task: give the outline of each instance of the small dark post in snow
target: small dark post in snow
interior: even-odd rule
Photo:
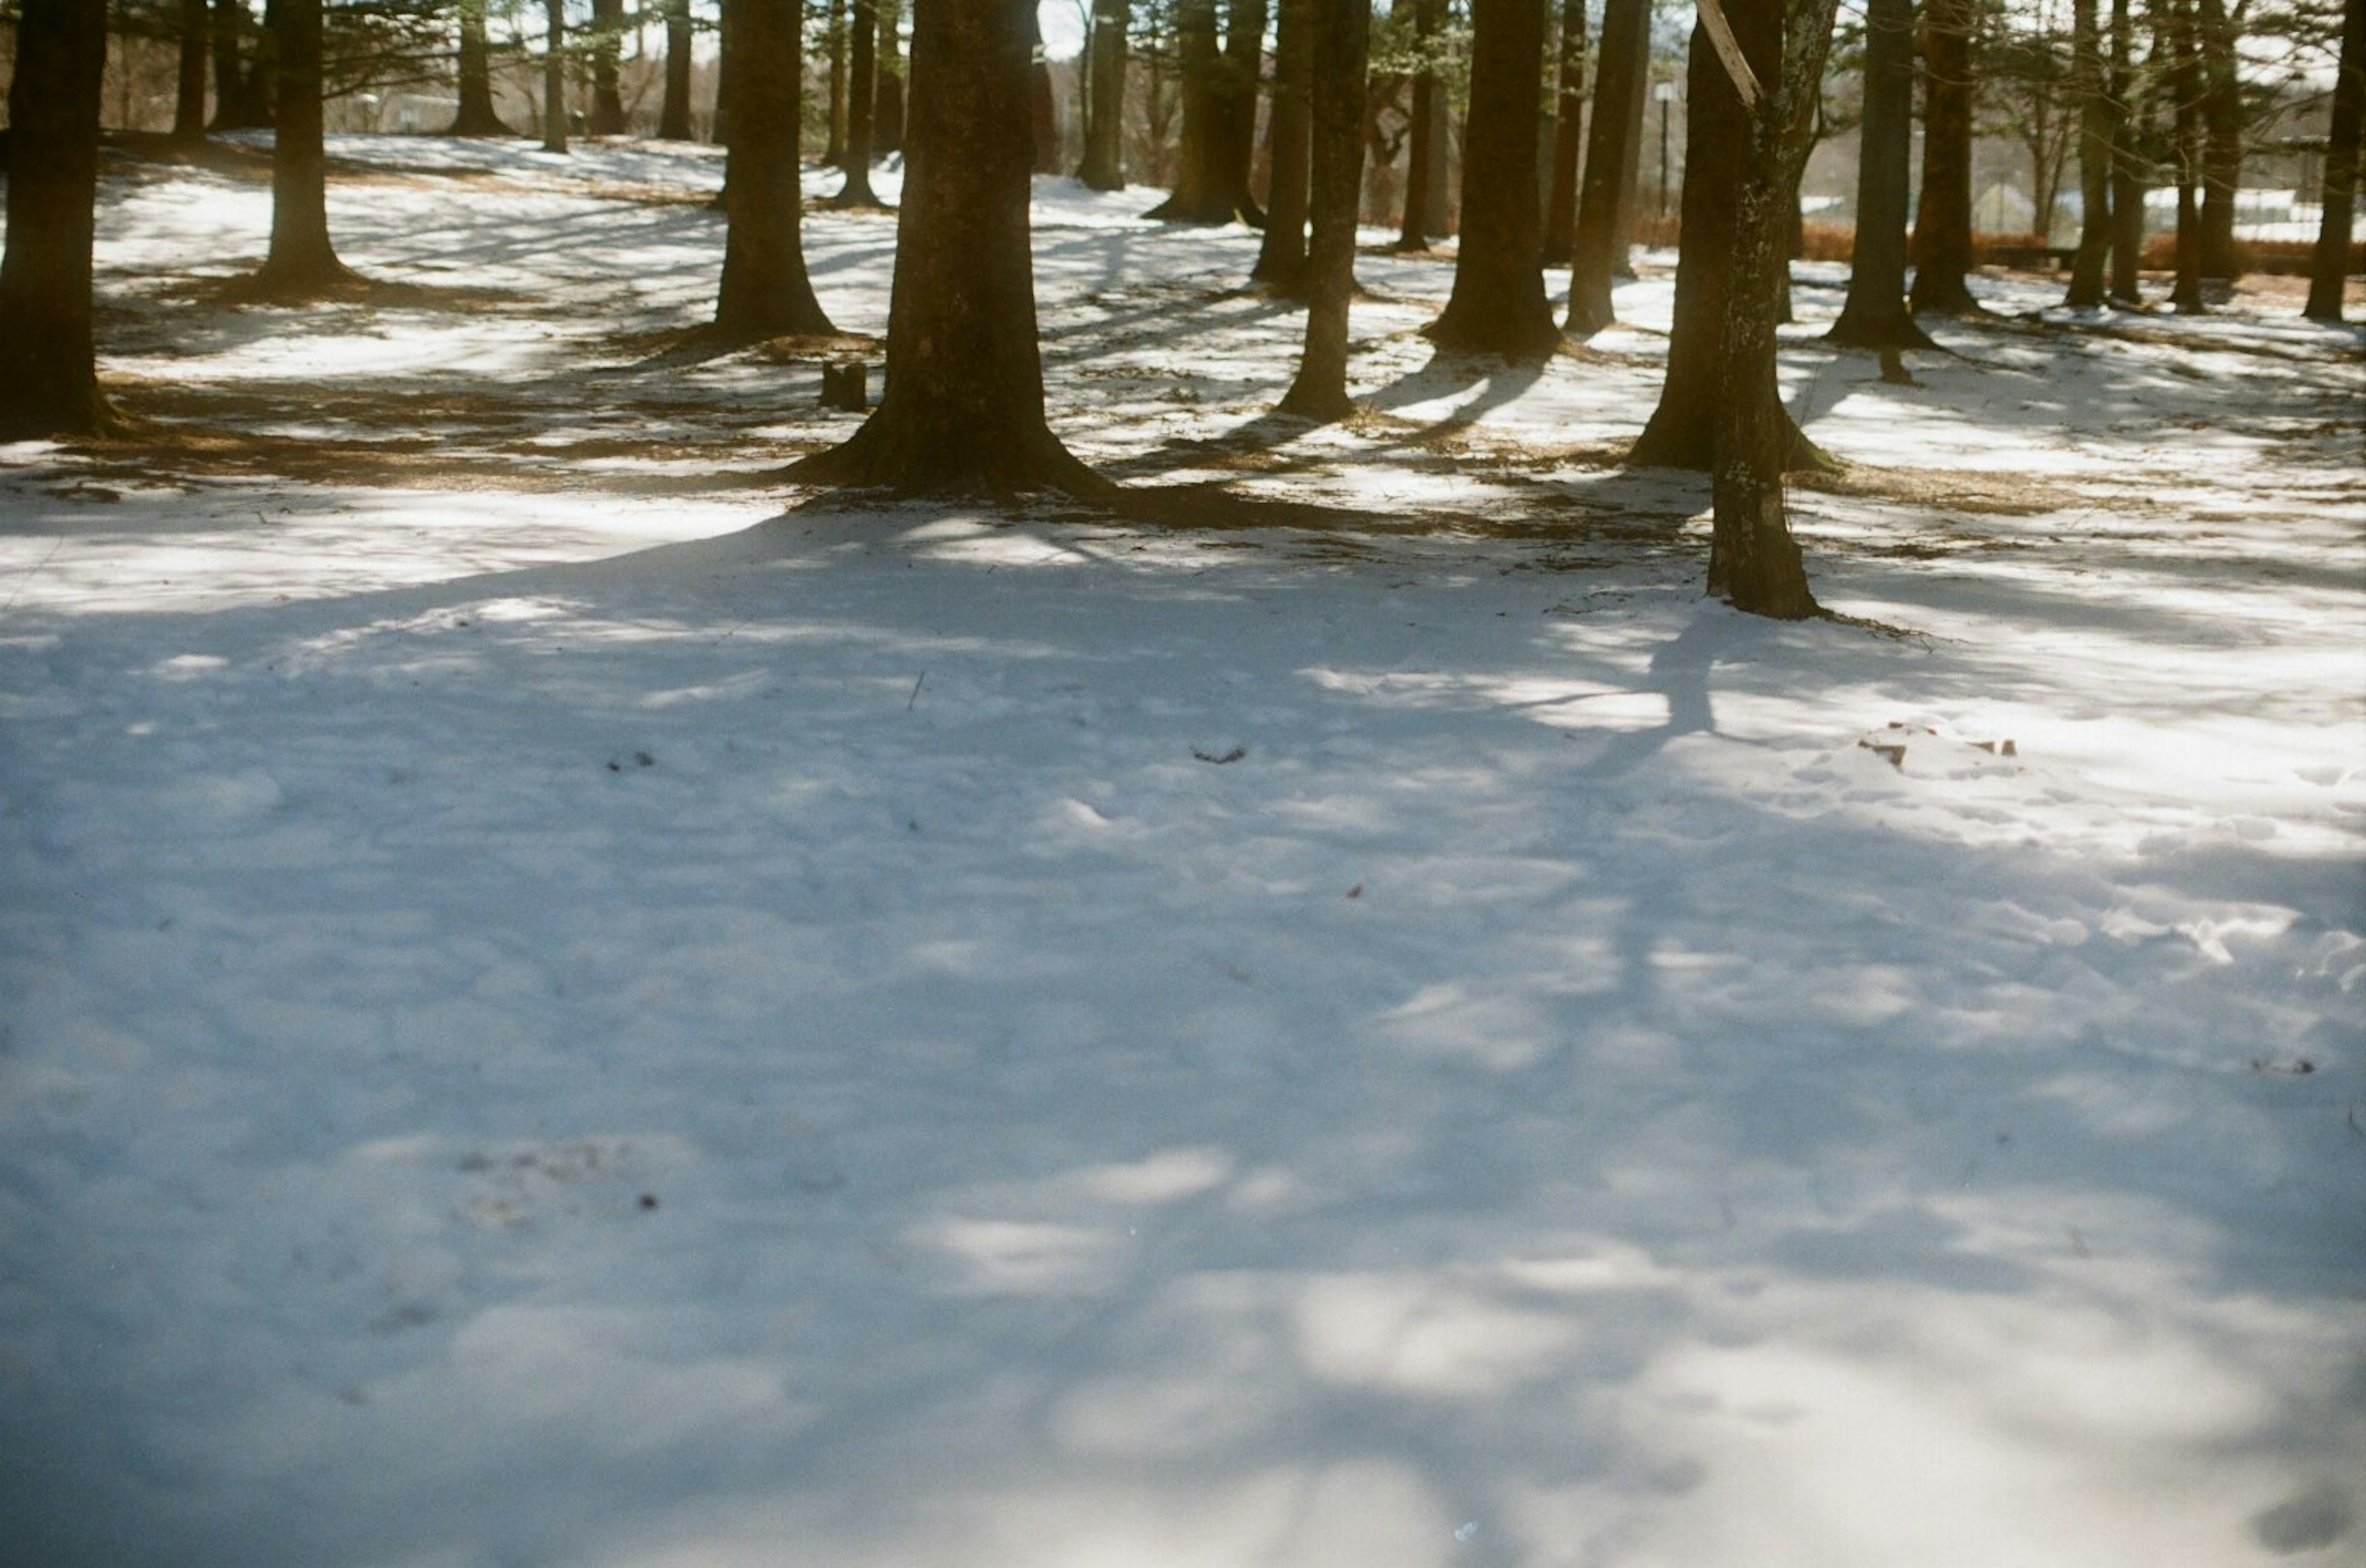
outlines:
[[[859,412],[868,410],[867,365],[859,359],[825,363],[822,368],[821,408]]]

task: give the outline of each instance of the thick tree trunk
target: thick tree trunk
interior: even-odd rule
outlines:
[[[1644,94],[1648,60],[1651,0],[1608,0],[1603,21],[1600,53],[1572,250],[1567,330],[1572,336],[1588,337],[1615,322],[1612,287],[1626,259],[1621,217],[1639,150],[1632,144],[1637,119],[1633,109]],[[1717,175],[1689,162],[1697,124],[1688,118],[1687,167],[1696,169],[1706,186],[1715,186]],[[1692,180],[1687,181],[1684,209],[1687,237],[1692,233]]]
[[[2177,180],[2176,272],[2171,304],[2180,312],[2199,312],[2206,308],[2202,284],[2202,243],[2198,188],[2201,161],[2199,100],[2201,83],[2192,0],[2169,0],[2155,17],[2159,50],[2170,62],[2170,91],[2173,100],[2173,153]]]
[[[1928,0],[1924,13],[1925,109],[1921,199],[1910,244],[1914,273],[1910,302],[1916,312],[1968,313],[1980,310],[1966,283],[1972,265],[1973,33],[1977,14],[1973,0]]]
[[[1145,216],[1167,221],[1211,224],[1262,220],[1234,155],[1231,100],[1234,90],[1226,58],[1220,52],[1215,0],[1179,0],[1175,8],[1181,91],[1182,125],[1175,181],[1170,197]]]
[[[1270,172],[1266,226],[1259,254],[1251,276],[1283,295],[1301,295],[1308,254],[1306,230],[1309,201],[1311,126],[1310,61],[1314,19],[1313,0],[1279,0],[1269,130]]]
[[[1028,0],[930,0],[915,10],[905,194],[900,205],[883,400],[854,437],[792,470],[800,479],[920,493],[1008,494],[1045,488],[1098,495],[1114,489],[1069,455],[1046,426],[1029,237],[1030,167]]]
[[[824,41],[828,84],[828,127],[826,144],[820,161],[823,167],[839,168],[844,162],[847,118],[848,53],[847,49],[846,0],[828,0]]]
[[[491,88],[490,40],[488,35],[485,0],[460,0],[456,65],[457,106],[456,118],[447,134],[459,137],[505,137],[513,133],[496,112]]]
[[[1455,280],[1448,305],[1425,333],[1442,349],[1499,355],[1514,362],[1539,363],[1552,355],[1560,337],[1544,288],[1538,197],[1539,97],[1543,66],[1543,14],[1538,0],[1472,0],[1474,28],[1470,108],[1466,124],[1464,184]]]
[[[1244,210],[1252,225],[1264,222],[1263,209],[1256,204],[1252,192],[1259,100],[1262,89],[1264,45],[1268,17],[1268,0],[1228,0],[1223,79],[1228,92],[1225,99],[1227,175],[1243,194]]]
[[[273,123],[272,98],[276,86],[272,39],[268,30],[256,35],[252,59],[244,59],[242,44],[253,28],[253,17],[244,0],[214,0],[212,42],[215,85],[214,130],[265,129]]]
[[[2145,233],[2145,173],[2137,147],[2140,127],[2137,116],[2136,78],[2133,59],[2134,33],[2130,0],[2112,0],[2111,32],[2112,67],[2111,91],[2114,123],[2112,186],[2112,242],[2110,292],[2112,299],[2130,304],[2141,304],[2141,255]]]
[[[1368,0],[1307,0],[1312,13],[1312,237],[1306,271],[1309,304],[1305,343],[1298,375],[1279,405],[1282,412],[1325,423],[1345,419],[1354,411],[1346,386],[1349,306],[1354,288],[1354,254],[1363,175],[1365,94],[1370,8]]]
[[[1125,84],[1129,56],[1128,35],[1131,20],[1130,0],[1095,0],[1088,49],[1089,102],[1085,150],[1076,177],[1090,188],[1108,192],[1125,188],[1123,149]]]
[[[691,141],[693,136],[692,108],[694,32],[689,0],[663,0],[666,46],[663,96],[657,137],[670,141]]]
[[[96,378],[92,283],[101,82],[107,44],[107,9],[104,0],[24,0],[17,25],[15,68],[7,99],[10,122],[5,258],[0,256],[0,439],[91,434],[107,430],[113,420]]]
[[[2236,239],[2236,200],[2242,181],[2243,146],[2243,112],[2236,51],[2239,25],[2230,18],[2224,0],[2199,0],[2197,36],[2202,80],[2199,105],[2204,137],[2202,153],[2201,271],[2204,277],[2231,280],[2242,275],[2241,249]]]
[[[1718,412],[1709,588],[1746,612],[1795,620],[1820,613],[1788,525],[1783,470],[1794,434],[1782,406],[1776,381],[1775,294],[1786,262],[1787,211],[1802,170],[1835,8],[1834,0],[1797,0],[1787,11],[1783,0],[1725,0],[1736,39],[1766,92],[1749,118],[1733,227],[1730,279],[1719,342],[1729,389]]]
[[[727,241],[715,315],[715,328],[734,338],[759,338],[793,333],[828,334],[836,331],[814,295],[802,251],[800,128],[802,97],[802,7],[799,0],[727,0],[723,13],[723,72],[731,84],[732,104],[726,175]]]
[[[1409,122],[1406,135],[1407,172],[1398,249],[1411,251],[1425,250],[1438,227],[1432,224],[1439,205],[1436,195],[1445,183],[1444,139],[1436,134],[1442,116],[1438,104],[1437,73],[1433,57],[1446,15],[1446,0],[1415,0],[1414,13],[1418,64],[1411,79]]]
[[[906,112],[901,42],[902,0],[884,0],[879,5],[878,85],[874,112],[874,150],[884,156],[902,152]]]
[[[2065,303],[2072,308],[2093,309],[2104,303],[2106,266],[2111,248],[2111,161],[2113,138],[2110,107],[2106,94],[2097,0],[2073,0],[2072,88],[2079,113],[2079,157],[2082,213],[2081,233]]]
[[[1584,0],[1563,0],[1558,45],[1556,81],[1557,112],[1555,118],[1551,164],[1548,181],[1542,237],[1543,259],[1548,266],[1566,265],[1572,260],[1585,99],[1584,66],[1587,38]]]
[[[336,258],[326,215],[323,112],[322,0],[275,0],[273,10],[277,77],[273,169],[273,220],[268,254],[254,282],[257,290],[282,298],[313,294],[354,281],[354,275]]]
[[[1033,154],[1031,171],[1037,174],[1056,174],[1060,166],[1061,150],[1053,88],[1041,31],[1039,11],[1031,6],[1026,13],[1030,52],[1029,97],[1031,141]]]
[[[2313,321],[2342,321],[2361,145],[2361,131],[2366,131],[2366,0],[2346,0],[2338,71],[2333,99],[2328,146],[2325,165],[2320,227],[2314,255],[2304,315]]]
[[[569,113],[567,102],[565,63],[567,42],[564,16],[564,0],[544,0],[546,30],[543,83],[544,124],[543,151],[562,153],[569,152]],[[727,9],[735,0],[724,0]]]
[[[876,25],[873,0],[851,0],[851,43],[849,68],[849,109],[843,164],[846,178],[831,203],[836,208],[875,208],[882,205],[872,186],[870,173],[873,157],[875,103],[874,85]]]
[[[1929,347],[1932,341],[1913,321],[1906,299],[1907,235],[1910,196],[1914,0],[1868,0],[1865,22],[1863,110],[1855,234],[1849,289],[1840,316],[1828,334],[1829,341],[1847,346],[1873,348]]]
[[[202,142],[206,133],[207,86],[210,27],[208,0],[180,0],[178,13],[177,63],[175,121],[172,133],[174,144],[191,148]]]
[[[626,128],[619,81],[621,36],[625,24],[624,0],[592,0],[592,102],[587,124],[587,131],[594,136],[622,134]]]

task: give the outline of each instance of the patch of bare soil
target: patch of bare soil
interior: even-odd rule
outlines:
[[[1855,498],[1907,502],[1921,508],[1977,514],[2034,515],[2090,503],[2090,498],[2061,486],[2027,475],[1842,464],[1830,470],[1803,470],[1789,476],[1795,489]]]

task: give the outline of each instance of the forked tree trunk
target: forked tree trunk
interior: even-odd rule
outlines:
[[[1547,189],[1542,236],[1543,260],[1548,267],[1569,264],[1572,251],[1585,99],[1584,67],[1587,38],[1584,0],[1563,0],[1558,50],[1553,152]]]
[[[1032,153],[1031,173],[1056,174],[1060,164],[1061,149],[1054,96],[1048,61],[1040,28],[1040,11],[1031,6],[1026,15],[1030,52],[1029,96],[1029,118]]]
[[[1042,488],[1098,496],[1114,491],[1062,447],[1046,424],[1029,235],[1030,171],[1028,0],[929,0],[915,8],[904,197],[900,203],[882,402],[848,442],[795,466],[794,478],[915,493],[1012,494]]]
[[[851,0],[851,45],[849,70],[849,107],[844,161],[845,180],[831,203],[836,208],[875,208],[882,205],[871,184],[875,103],[874,75],[876,27],[873,0]]]
[[[1228,61],[1220,51],[1215,0],[1177,0],[1176,20],[1181,95],[1182,122],[1175,181],[1170,197],[1145,215],[1155,220],[1189,223],[1217,224],[1261,220],[1245,185],[1245,171],[1234,164]]]
[[[2111,248],[2111,168],[2112,129],[2105,85],[2097,0],[2073,0],[2073,48],[2072,80],[2079,115],[2079,159],[2082,212],[2081,232],[2064,303],[2071,308],[2101,308],[2105,299],[2106,268]]]
[[[513,134],[496,111],[491,88],[490,40],[488,35],[485,0],[460,0],[456,64],[457,106],[456,118],[447,134],[459,137],[502,137]]]
[[[274,86],[271,37],[267,31],[257,36],[253,59],[243,60],[242,44],[252,28],[253,17],[244,0],[214,0],[212,41],[215,84],[214,130],[225,130],[268,128],[272,122],[272,96]]]
[[[563,0],[544,0],[546,34],[543,77],[544,127],[543,151],[562,153],[569,152],[569,115],[566,94],[565,53],[567,45]],[[735,0],[724,0],[727,13]]]
[[[666,50],[663,96],[657,136],[661,140],[688,141],[693,139],[692,98],[694,34],[689,0],[664,0]]]
[[[337,258],[331,240],[326,211],[323,114],[322,0],[276,0],[273,8],[277,77],[273,168],[273,219],[268,254],[253,284],[261,292],[282,298],[313,294],[354,282],[354,276]]]
[[[1973,31],[1977,17],[1973,0],[1928,0],[1924,14],[1925,108],[1922,177],[1910,251],[1915,271],[1910,300],[1915,312],[1971,313],[1980,309],[1966,282],[1972,266]]]
[[[905,117],[904,65],[902,60],[901,37],[902,0],[884,0],[879,5],[878,85],[874,112],[874,150],[884,156],[902,152]]]
[[[1567,330],[1572,336],[1588,337],[1615,322],[1612,288],[1626,259],[1621,219],[1639,150],[1633,143],[1638,121],[1631,108],[1643,96],[1648,63],[1651,0],[1608,0],[1603,21],[1600,53],[1572,248]],[[1691,183],[1688,178],[1684,207],[1686,225],[1691,224]],[[1692,120],[1687,120],[1687,168],[1693,141]],[[1714,175],[1701,168],[1701,178],[1714,185]]]
[[[96,378],[92,295],[94,218],[98,153],[100,96],[107,41],[105,0],[24,0],[17,28],[15,68],[7,99],[10,122],[5,258],[0,258],[0,439],[99,434],[114,423]]]
[[[591,135],[618,135],[626,129],[619,83],[622,30],[625,25],[624,0],[592,0],[592,103],[586,128]]]
[[[2135,74],[2133,59],[2134,33],[2130,0],[2113,0],[2111,29],[2112,107],[2115,125],[2112,199],[2112,242],[2110,293],[2113,299],[2130,304],[2141,304],[2141,255],[2145,232],[2144,169],[2137,148],[2141,126],[2138,119]]]
[[[1266,226],[1258,257],[1251,276],[1281,295],[1301,297],[1308,254],[1306,226],[1309,202],[1311,111],[1309,70],[1313,22],[1313,0],[1279,0],[1270,120],[1270,170]]]
[[[1787,518],[1783,475],[1793,434],[1776,385],[1776,297],[1785,257],[1788,209],[1809,145],[1809,133],[1836,6],[1830,0],[1725,0],[1736,39],[1763,87],[1742,145],[1732,242],[1731,280],[1720,337],[1730,390],[1718,410],[1708,587],[1743,611],[1789,620],[1819,614]]]
[[[2243,144],[2243,108],[2236,52],[2238,26],[2229,16],[2224,0],[2200,0],[2195,31],[2201,77],[2199,108],[2204,130],[2200,168],[2203,182],[2200,265],[2203,277],[2231,280],[2241,275],[2241,249],[2236,238],[2236,202],[2242,181]]]
[[[1354,290],[1354,254],[1363,176],[1365,95],[1370,9],[1368,0],[1308,0],[1313,27],[1311,71],[1312,139],[1311,210],[1313,231],[1306,272],[1309,306],[1304,346],[1297,376],[1279,405],[1280,411],[1327,423],[1346,418],[1354,411],[1346,388],[1349,302]]]
[[[1850,282],[1842,310],[1827,336],[1835,344],[1866,348],[1930,347],[1932,344],[1908,310],[1906,292],[1907,243],[1910,180],[1914,16],[1912,0],[1868,0],[1865,20],[1864,96],[1855,234]]]
[[[719,332],[735,338],[758,338],[794,333],[828,334],[835,330],[816,298],[802,253],[800,130],[802,74],[802,7],[799,0],[727,0],[723,12],[723,70],[732,94],[726,180],[727,240],[715,323]]]
[[[1088,51],[1089,95],[1086,145],[1076,177],[1089,188],[1105,192],[1124,189],[1123,130],[1131,6],[1127,0],[1095,0]]]
[[[1539,94],[1543,62],[1543,17],[1538,0],[1472,0],[1474,27],[1470,109],[1466,124],[1464,178],[1457,265],[1450,299],[1425,334],[1443,350],[1499,355],[1515,362],[1539,363],[1552,355],[1560,337],[1544,288],[1538,194]]]
[[[177,146],[191,147],[202,142],[206,133],[207,82],[210,26],[208,0],[180,0],[178,17],[177,64],[175,121],[171,138]]]
[[[2314,255],[2304,315],[2313,321],[2342,321],[2360,153],[2361,131],[2366,131],[2366,0],[2346,0],[2338,73],[2334,92],[2327,153],[2325,165],[2320,227]]]
[[[1264,47],[1268,16],[1268,0],[1228,0],[1224,66],[1226,133],[1225,147],[1230,179],[1242,193],[1244,217],[1253,225],[1262,225],[1265,214],[1253,197],[1256,129],[1263,75]]]
[[[2202,285],[2202,240],[2199,208],[2200,145],[2199,94],[2201,85],[2192,0],[2169,0],[2156,15],[2158,46],[2170,62],[2169,88],[2173,100],[2172,146],[2177,183],[2177,225],[2175,236],[2175,277],[2171,303],[2180,312],[2198,312],[2206,309]]]
[[[1411,251],[1425,250],[1436,226],[1432,221],[1441,205],[1437,196],[1445,182],[1444,139],[1436,133],[1442,115],[1438,106],[1438,74],[1433,56],[1446,16],[1447,0],[1414,0],[1414,17],[1418,62],[1412,78],[1407,137],[1407,172],[1398,249]]]

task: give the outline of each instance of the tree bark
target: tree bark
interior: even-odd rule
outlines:
[[[689,141],[693,139],[692,97],[694,33],[689,0],[663,0],[666,48],[663,97],[657,136],[662,141]]]
[[[1311,205],[1313,231],[1306,270],[1309,306],[1305,342],[1298,375],[1279,406],[1282,412],[1327,423],[1346,418],[1354,410],[1346,389],[1349,304],[1354,289],[1354,256],[1363,175],[1365,94],[1370,8],[1368,0],[1308,0],[1313,27],[1311,73]]]
[[[2114,123],[2112,190],[2112,249],[2110,292],[2112,299],[2130,304],[2141,304],[2141,256],[2145,230],[2145,178],[2137,146],[2136,77],[2133,60],[2134,34],[2130,0],[2112,0],[2111,32],[2111,93]]]
[[[2154,17],[2159,49],[2170,62],[2169,88],[2173,101],[2173,153],[2177,180],[2176,270],[2171,306],[2181,312],[2198,312],[2206,309],[2202,285],[2202,241],[2199,209],[2200,147],[2199,98],[2201,85],[2192,0],[2168,0]]]
[[[843,163],[844,180],[831,205],[836,208],[876,208],[882,205],[871,184],[875,105],[875,55],[876,24],[873,0],[851,0],[850,19],[851,41],[848,87],[849,106]]]
[[[586,130],[593,136],[622,134],[626,128],[620,92],[619,73],[622,31],[625,25],[624,0],[592,0],[592,102]]]
[[[1407,173],[1398,250],[1425,251],[1432,236],[1436,197],[1445,181],[1444,138],[1438,136],[1437,73],[1433,57],[1447,13],[1447,0],[1415,0],[1414,12],[1418,65],[1412,76],[1407,143]]]
[[[1236,157],[1233,100],[1240,87],[1232,78],[1230,59],[1220,51],[1215,0],[1177,0],[1176,17],[1181,84],[1182,126],[1174,187],[1168,198],[1145,216],[1173,222],[1220,224],[1239,220],[1254,225],[1263,220],[1246,186],[1246,168]],[[1246,87],[1254,95],[1254,77]]]
[[[1448,305],[1425,333],[1443,350],[1500,355],[1513,362],[1538,363],[1550,357],[1560,337],[1544,288],[1538,170],[1540,87],[1543,66],[1543,13],[1538,0],[1471,0],[1474,27],[1470,107],[1466,125],[1460,233],[1454,283]]]
[[[212,39],[215,87],[214,130],[267,129],[272,123],[272,96],[275,87],[271,37],[268,30],[256,35],[252,59],[244,59],[242,44],[253,28],[253,17],[244,0],[214,0]]]
[[[563,0],[544,0],[546,33],[544,63],[544,151],[565,154],[569,150],[569,114],[566,91],[565,55],[567,45]],[[733,0],[724,0],[727,9]]]
[[[193,147],[204,141],[206,133],[207,80],[210,38],[210,22],[207,0],[179,0],[175,107],[172,141],[177,147]]]
[[[723,72],[732,85],[726,180],[727,241],[714,324],[729,337],[752,339],[793,333],[828,334],[836,332],[816,298],[802,253],[800,132],[803,70],[801,0],[727,0],[723,11]]]
[[[2202,78],[2199,107],[2203,127],[2200,267],[2203,277],[2231,280],[2242,275],[2241,250],[2236,238],[2236,201],[2242,180],[2243,147],[2243,110],[2236,50],[2239,27],[2229,16],[2224,0],[2200,0],[2196,30]]]
[[[1920,204],[1910,243],[1914,275],[1910,299],[1915,313],[1974,313],[1980,309],[1966,282],[1972,266],[1973,30],[1977,15],[1973,0],[1928,0],[1924,12],[1925,101],[1923,161]]]
[[[901,47],[902,0],[884,0],[879,5],[878,86],[874,116],[874,149],[883,156],[902,152],[905,117],[904,69]]]
[[[10,121],[6,253],[0,259],[0,440],[105,433],[114,422],[96,377],[92,276],[101,85],[107,43],[107,9],[104,0],[24,0],[17,26],[15,68],[7,100]]]
[[[1076,177],[1089,188],[1103,191],[1121,190],[1125,186],[1123,146],[1125,85],[1129,56],[1128,35],[1132,15],[1129,0],[1095,0],[1088,51],[1089,97],[1086,145]]]
[[[2106,93],[2097,0],[2073,0],[2073,92],[2078,104],[2082,217],[2080,236],[2064,303],[2071,308],[2094,309],[2104,303],[2106,266],[2111,248],[2111,164],[2113,139],[2111,112]]]
[[[1048,62],[1040,28],[1040,11],[1032,6],[1025,14],[1030,51],[1029,96],[1031,141],[1033,153],[1032,173],[1056,174],[1060,165],[1061,149],[1054,96]]]
[[[930,0],[915,9],[905,191],[899,212],[883,400],[859,432],[839,446],[796,465],[794,478],[918,494],[1011,494],[1043,488],[1097,496],[1115,490],[1067,453],[1046,425],[1030,248],[1029,0]]]
[[[1856,225],[1849,289],[1840,316],[1827,335],[1830,342],[1847,346],[1873,348],[1931,347],[1932,343],[1907,308],[1906,277],[1912,129],[1913,0],[1867,0]]]
[[[273,7],[276,79],[273,173],[273,220],[268,254],[253,282],[257,290],[278,298],[316,294],[355,280],[333,253],[326,213],[323,114],[322,0],[276,0]]]
[[[1603,21],[1600,52],[1572,249],[1567,329],[1572,335],[1588,337],[1615,322],[1612,287],[1624,261],[1624,231],[1620,220],[1636,161],[1634,105],[1643,96],[1648,67],[1651,0],[1608,0]],[[1692,181],[1688,179],[1683,209],[1687,237],[1692,231]],[[1695,125],[1688,118],[1687,164],[1689,169]],[[1702,169],[1703,179],[1714,186],[1716,175]]]
[[[2343,319],[2362,130],[2366,132],[2366,0],[2345,0],[2343,31],[2322,190],[2320,229],[2312,263],[2310,287],[2304,312],[2308,320],[2338,322]]]
[[[1718,407],[1708,587],[1743,611],[1789,620],[1819,614],[1787,519],[1783,473],[1793,434],[1776,384],[1775,310],[1778,280],[1786,265],[1787,211],[1805,162],[1836,0],[1797,0],[1786,9],[1783,0],[1725,0],[1735,38],[1766,91],[1749,118],[1734,222],[1730,284],[1719,340],[1730,391]]]
[[[1584,65],[1587,39],[1584,0],[1562,0],[1556,78],[1557,109],[1554,125],[1553,152],[1547,190],[1542,239],[1543,259],[1548,266],[1569,264],[1572,254],[1585,98]]]
[[[1268,17],[1268,0],[1228,0],[1223,80],[1225,84],[1226,155],[1229,161],[1228,177],[1243,194],[1244,209],[1251,224],[1262,224],[1264,217],[1252,194],[1258,106],[1262,90],[1264,45]]]
[[[1311,128],[1310,59],[1314,22],[1313,0],[1279,0],[1269,131],[1270,170],[1266,224],[1260,254],[1250,276],[1285,296],[1301,296],[1308,255],[1306,228],[1309,206]]]
[[[848,78],[846,0],[828,0],[824,41],[828,84],[828,129],[826,142],[820,162],[823,167],[839,168],[844,164]]]
[[[497,114],[491,91],[490,61],[485,0],[460,0],[456,73],[457,107],[455,120],[447,134],[458,137],[505,137],[513,133]]]

